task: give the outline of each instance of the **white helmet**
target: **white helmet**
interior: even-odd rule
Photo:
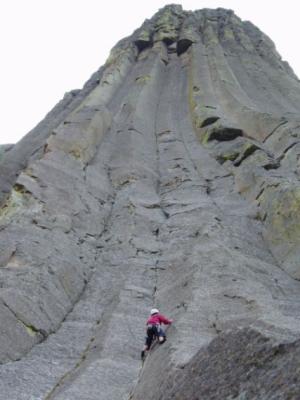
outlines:
[[[159,310],[155,308],[153,308],[152,310],[151,308],[150,314],[153,315],[159,313]]]

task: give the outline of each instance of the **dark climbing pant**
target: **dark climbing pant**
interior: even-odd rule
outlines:
[[[165,338],[166,337],[165,333],[161,327],[159,326],[161,325],[148,325],[147,328],[147,334],[145,344],[146,345],[148,350],[149,350],[152,344],[155,339],[161,336]]]

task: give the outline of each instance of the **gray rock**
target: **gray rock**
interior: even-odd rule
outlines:
[[[173,373],[167,375],[166,379],[158,384],[153,382],[150,399],[156,399],[158,395],[162,399],[190,400],[194,398],[217,399],[215,398],[230,399],[234,398],[239,399],[286,398],[296,399],[300,395],[298,370],[299,366],[299,340],[293,343],[285,344],[275,344],[266,337],[253,330],[245,328],[236,330],[235,332],[229,331],[218,336],[204,349],[199,351],[193,358],[187,366],[182,365]],[[282,369],[279,365],[283,365],[287,367]],[[155,354],[158,358],[160,355]]]
[[[0,182],[2,197],[0,217],[0,399],[90,400],[223,398],[228,399],[295,399],[299,398],[298,359],[300,334],[299,211],[299,129],[300,85],[291,69],[282,61],[270,39],[250,23],[241,21],[232,11],[223,9],[188,12],[175,4],[164,8],[127,38],[121,40],[112,50],[105,65],[89,80],[82,90],[69,93],[37,127],[4,154],[0,161]],[[148,312],[154,306],[175,320],[167,331],[168,339],[163,346],[154,346],[143,365],[140,358]]]

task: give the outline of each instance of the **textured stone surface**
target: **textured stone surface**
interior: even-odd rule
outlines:
[[[0,164],[1,209],[0,214],[0,400],[19,400],[194,399],[299,399],[299,371],[300,307],[299,134],[300,84],[288,64],[282,61],[270,39],[249,22],[242,22],[232,11],[221,9],[186,12],[179,6],[167,6],[113,48],[105,65],[93,75],[82,90],[69,93],[36,128],[10,149],[3,148]],[[153,350],[142,366],[140,359],[146,315],[154,305],[176,321],[168,330],[168,342]]]
[[[216,338],[204,349],[198,351],[187,366],[182,365],[178,367],[176,371],[168,372],[157,391],[157,385],[153,385],[152,396],[147,398],[160,399],[188,400],[195,399],[251,399],[299,399],[300,393],[299,370],[300,366],[299,357],[299,340],[293,343],[285,344],[273,344],[269,339],[254,331],[247,329],[239,329],[235,332],[222,333]]]

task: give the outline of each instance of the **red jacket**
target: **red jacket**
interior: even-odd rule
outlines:
[[[172,323],[172,320],[167,319],[166,317],[161,314],[158,313],[158,314],[151,315],[148,319],[146,324],[157,324],[161,325],[163,322],[163,324],[168,325]]]

